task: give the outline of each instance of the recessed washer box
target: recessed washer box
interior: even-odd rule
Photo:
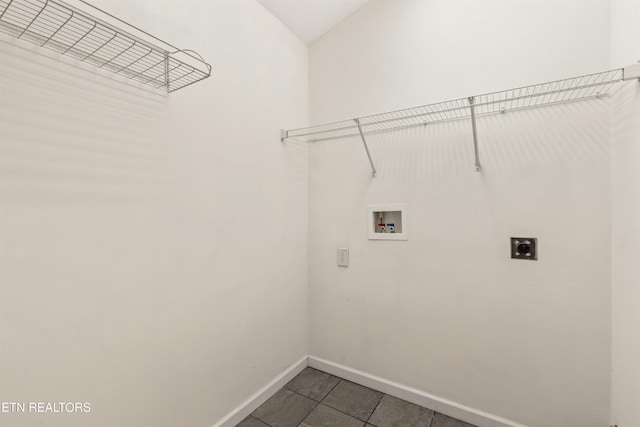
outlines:
[[[378,205],[368,205],[367,209],[368,215],[368,238],[371,240],[408,240],[408,231],[407,208],[407,204],[382,204]]]

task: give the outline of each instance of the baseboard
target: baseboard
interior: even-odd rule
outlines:
[[[433,395],[417,389],[346,366],[313,356],[305,356],[293,364],[269,383],[238,406],[222,419],[211,427],[234,427],[291,380],[305,368],[309,366],[353,382],[436,411],[480,427],[528,427],[525,425],[463,405],[453,401]]]
[[[293,364],[269,383],[238,406],[222,419],[213,425],[213,427],[234,427],[261,405],[292,379],[308,366],[307,355]]]
[[[430,409],[480,427],[527,427],[525,425],[448,400],[405,385],[401,384],[342,365],[310,355],[307,362],[309,366],[353,382]]]

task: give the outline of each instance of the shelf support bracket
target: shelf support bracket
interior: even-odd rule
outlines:
[[[476,172],[481,171],[481,166],[479,157],[478,140],[477,136],[476,117],[475,107],[474,102],[475,100],[473,96],[468,98],[470,106],[472,126],[474,147],[475,159],[475,166]]]
[[[164,65],[164,84],[166,88],[167,92],[171,91],[170,90],[170,82],[169,77],[170,73],[169,64],[169,54],[168,52],[163,56],[165,56]]]
[[[354,120],[358,128],[367,156],[371,166],[372,172],[372,177],[376,177],[377,172],[371,157],[368,147],[359,119],[354,119]]]
[[[281,129],[281,142],[285,142],[283,141],[288,138],[288,130]]]

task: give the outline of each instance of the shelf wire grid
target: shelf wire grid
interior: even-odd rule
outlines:
[[[447,121],[471,118],[471,101],[477,116],[524,109],[597,97],[607,94],[615,84],[623,80],[623,68],[608,71],[512,89],[400,110],[357,118],[364,134],[368,134]],[[288,130],[284,131],[283,138],[306,138],[308,142],[359,136],[359,130],[355,120],[351,119],[332,123]]]
[[[52,0],[0,0],[0,32],[22,39],[90,64],[157,89],[172,92],[197,82],[210,76],[211,68],[197,53],[185,50],[169,51],[120,29],[113,25],[98,19],[63,3]]]

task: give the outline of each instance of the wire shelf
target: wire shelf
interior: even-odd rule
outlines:
[[[282,139],[295,138],[306,138],[308,142],[312,142],[340,138],[360,136],[368,134],[453,120],[471,118],[473,113],[477,116],[523,109],[596,97],[607,94],[614,85],[622,80],[624,76],[623,68],[598,73],[491,93],[389,112],[326,124],[283,131]]]
[[[146,35],[154,38],[171,49],[164,49],[114,25],[64,3],[53,0],[0,0],[0,32],[28,41],[98,67],[157,89],[172,92],[209,77],[211,73],[211,67],[195,52],[176,48],[99,9],[95,9]]]

